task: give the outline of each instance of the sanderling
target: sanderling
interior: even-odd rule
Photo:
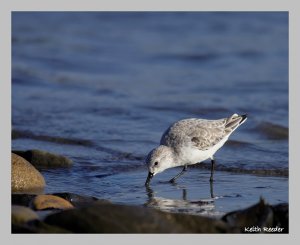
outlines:
[[[210,181],[213,182],[213,176],[215,163],[214,156],[215,152],[222,147],[234,130],[238,128],[247,119],[247,115],[240,115],[234,114],[230,117],[216,120],[211,120],[192,118],[178,121],[171,125],[163,134],[161,138],[160,145],[151,151],[147,156],[146,161],[149,171],[145,185],[148,186],[153,176],[169,168],[180,166],[183,166],[183,170],[180,173],[170,180],[170,182],[174,182],[179,177],[187,170],[187,166],[198,163],[210,158],[211,160],[211,172]]]

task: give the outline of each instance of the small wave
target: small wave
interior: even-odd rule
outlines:
[[[225,195],[221,197],[228,198],[238,198],[242,197],[242,195],[237,193],[238,194],[226,195]]]
[[[147,172],[146,167],[144,163],[138,162],[116,162],[113,164],[103,164],[95,166],[90,166],[86,165],[84,166],[80,166],[77,170],[82,172],[82,171],[86,172],[90,177],[92,173],[94,177],[100,179],[115,175],[122,173],[125,173],[137,171],[144,171],[145,173],[145,179]]]
[[[237,56],[242,58],[249,59],[253,59],[260,58],[263,54],[263,53],[256,50],[252,50],[248,49],[249,50],[242,50],[236,53]]]
[[[177,60],[187,62],[198,62],[196,63],[202,62],[200,63],[211,61],[216,59],[220,57],[220,55],[216,53],[206,53],[190,54],[186,53],[188,54],[163,54],[156,57],[154,57],[160,60],[169,60],[167,61],[173,60]]]
[[[175,106],[157,106],[153,105],[155,106],[145,106],[144,108],[156,111],[163,111],[178,112],[182,113],[183,112],[200,116],[204,115],[203,116],[219,114],[220,115],[224,115],[223,117],[229,113],[230,111],[225,108],[221,107],[193,107],[186,107],[177,105]]]
[[[44,135],[37,135],[29,131],[17,130],[13,129],[12,132],[12,139],[26,138],[33,139],[37,140],[50,142],[64,144],[77,145],[88,146],[92,146],[95,144],[91,141],[82,139],[72,138],[68,138],[52,136]]]
[[[226,145],[233,147],[241,147],[252,146],[252,144],[247,142],[235,140],[228,140],[226,143]]]
[[[287,169],[249,169],[238,167],[228,167],[220,164],[218,165],[217,165],[215,170],[218,171],[223,171],[235,173],[245,174],[249,174],[265,176],[287,177],[289,176],[289,170]],[[207,163],[202,163],[204,162],[189,166],[192,167],[204,169],[206,169],[210,170],[211,169],[211,165]]]
[[[120,108],[115,108],[111,107],[107,108],[104,107],[100,108],[93,107],[89,109],[86,109],[85,107],[84,111],[89,113],[102,115],[103,116],[127,116],[131,115],[130,111]]]
[[[259,124],[254,130],[259,132],[265,136],[269,139],[278,140],[284,140],[289,138],[289,129],[286,127],[279,125],[274,124],[269,122],[263,122]]]
[[[23,138],[32,139],[40,141],[44,141],[54,143],[61,144],[74,145],[78,145],[87,147],[91,147],[99,151],[107,153],[111,155],[108,159],[102,159],[111,162],[117,162],[121,161],[122,162],[127,161],[140,162],[144,162],[144,160],[145,156],[137,155],[128,152],[124,152],[110,148],[98,145],[89,140],[73,138],[69,138],[59,137],[44,135],[37,135],[29,131],[17,130],[13,129],[15,130],[12,130],[12,139],[18,139]]]
[[[94,176],[96,178],[103,178],[113,175],[111,174],[99,174]]]

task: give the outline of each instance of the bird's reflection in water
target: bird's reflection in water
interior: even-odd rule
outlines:
[[[181,213],[183,213],[209,215],[217,214],[215,211],[214,197],[213,190],[213,183],[210,184],[210,197],[197,200],[188,200],[187,195],[188,191],[185,187],[179,186],[175,183],[171,185],[175,185],[178,189],[182,189],[182,199],[172,199],[161,197],[155,196],[155,193],[151,187],[149,186],[146,187],[146,191],[148,198],[147,202],[144,204],[145,206],[155,208],[163,211]]]

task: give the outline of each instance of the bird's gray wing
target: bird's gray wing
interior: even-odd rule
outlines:
[[[205,149],[209,148],[220,141],[224,137],[225,119],[215,120],[193,119],[182,120],[177,122],[167,129],[164,133],[161,139],[161,144],[173,147],[175,150],[178,149],[178,146],[182,146],[191,145],[191,144],[201,150],[205,150]]]
[[[210,120],[191,118],[193,119],[185,119],[177,122],[172,125],[166,130],[162,136],[160,144],[164,145],[171,146],[175,149],[180,145],[182,146],[191,144],[195,147],[201,150],[206,150],[215,145],[219,142],[225,137],[230,135],[239,125],[243,118],[243,117],[234,114],[230,117],[217,120]]]
[[[220,124],[209,125],[203,126],[205,125],[200,125],[192,129],[188,135],[189,138],[193,146],[200,150],[206,150],[217,144],[219,142],[226,136],[226,133],[224,123],[218,123]]]
[[[206,150],[210,148],[218,143],[225,137],[229,136],[240,124],[244,120],[243,116],[239,116],[236,114],[234,114],[230,117],[218,120],[204,120],[199,122],[195,127],[190,129],[189,134],[188,134],[191,140],[193,146],[201,150]]]

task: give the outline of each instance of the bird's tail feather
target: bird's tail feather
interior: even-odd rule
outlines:
[[[225,130],[230,132],[234,131],[237,127],[246,121],[247,117],[246,113],[245,115],[243,115],[233,114],[232,116],[227,119],[225,127]]]

